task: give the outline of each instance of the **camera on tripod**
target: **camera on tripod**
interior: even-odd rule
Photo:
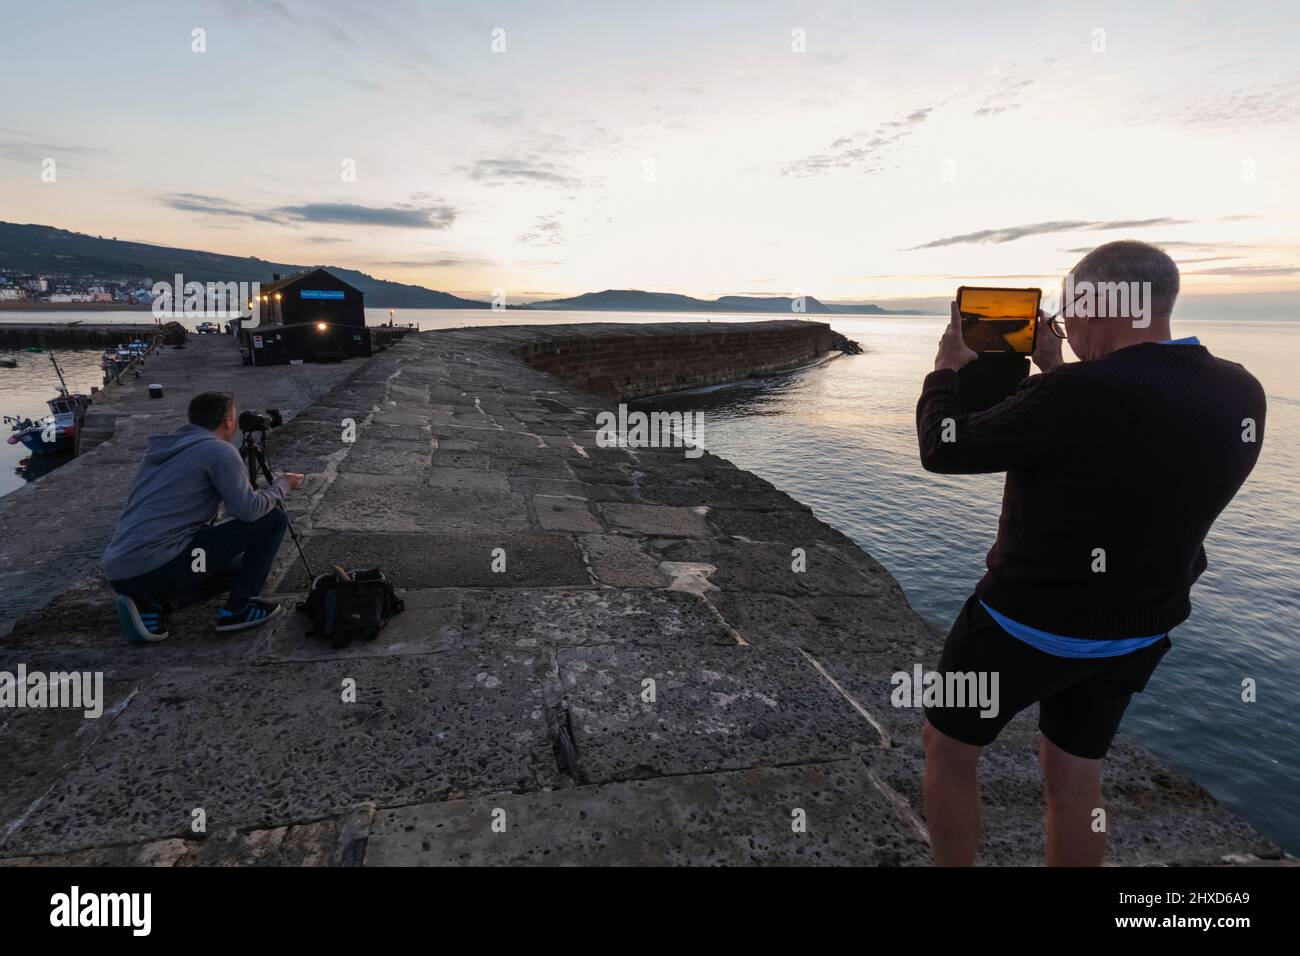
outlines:
[[[283,422],[281,412],[277,409],[268,408],[263,413],[250,410],[245,410],[240,413],[238,419],[238,428],[245,433],[264,432],[279,427]]]

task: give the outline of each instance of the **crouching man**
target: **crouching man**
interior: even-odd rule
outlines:
[[[228,598],[217,614],[216,630],[225,632],[260,626],[280,614],[281,606],[259,597],[289,522],[280,505],[288,492],[301,486],[303,474],[282,473],[269,488],[255,490],[250,484],[245,462],[231,440],[237,431],[237,412],[233,394],[210,392],[194,396],[188,407],[188,423],[168,434],[152,436],[122,515],[103,557],[103,569],[117,595],[114,608],[129,642],[157,642],[169,637],[167,616],[176,608],[229,590]],[[213,523],[222,504],[229,520]]]

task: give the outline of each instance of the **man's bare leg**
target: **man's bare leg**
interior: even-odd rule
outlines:
[[[1049,866],[1100,866],[1104,858],[1107,842],[1106,831],[1094,832],[1094,812],[1102,806],[1101,787],[1101,761],[1074,756],[1059,748],[1045,737],[1041,737],[1040,761],[1044,774],[1047,798],[1046,861]]]
[[[926,721],[923,728],[923,743],[926,756],[924,786],[924,801],[927,827],[935,864],[941,866],[973,866],[980,838],[981,824],[981,806],[977,769],[982,747],[960,742],[942,733]]]

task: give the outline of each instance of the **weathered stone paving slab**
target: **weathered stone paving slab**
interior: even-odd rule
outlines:
[[[601,505],[602,513],[612,529],[628,533],[649,535],[661,537],[703,538],[711,535],[708,526],[703,519],[704,508],[673,507],[660,505],[611,503]]]
[[[475,532],[525,530],[529,527],[526,501],[520,494],[431,487],[426,479],[415,475],[400,477],[370,474],[341,474],[330,487],[314,516],[314,526],[326,530]]]
[[[364,849],[351,839],[346,817],[342,822],[336,819],[251,831],[222,831],[200,839],[175,837],[133,845],[108,846],[41,856],[19,857],[0,860],[0,867],[44,866],[48,867],[127,866],[181,867],[204,866],[284,866],[305,867],[358,865]]]
[[[625,590],[602,588],[597,590],[509,589],[466,591],[462,600],[465,639],[472,643],[498,643],[518,647],[581,645],[614,643],[641,647],[657,645],[688,649],[712,645],[732,647],[737,643],[732,632],[706,601],[692,594],[665,590]]]
[[[798,647],[818,656],[838,651],[878,667],[889,665],[890,671],[937,657],[936,636],[932,629],[907,608],[888,601],[884,596],[843,595],[810,597],[723,590],[709,593],[710,600],[746,641],[760,647]]]
[[[919,865],[929,862],[928,846],[871,781],[866,764],[858,758],[828,763],[659,778],[541,793],[505,794],[379,811],[370,831],[365,864],[373,866],[448,865]]]
[[[581,780],[592,782],[832,760],[879,748],[879,733],[796,651],[758,649],[733,645],[728,648],[602,646],[559,649],[557,656]]]
[[[577,497],[537,494],[531,499],[537,523],[546,530],[586,533],[600,533],[603,529],[601,523],[590,510],[585,499]]]
[[[176,671],[142,682],[133,699],[78,764],[53,785],[16,834],[0,844],[0,855],[59,852],[110,843],[159,839],[188,833],[193,810],[203,809],[210,829],[264,827],[336,814],[367,798],[381,804],[402,804],[488,790],[533,789],[540,785],[534,767],[552,765],[540,682],[545,663],[539,656],[502,651],[346,660],[233,669]],[[355,682],[355,703],[344,700],[350,681]]]
[[[397,585],[417,589],[442,588],[585,587],[593,584],[581,549],[572,536],[501,530],[495,533],[470,534],[354,533],[315,534],[306,539],[305,551],[315,571],[322,570],[335,563],[350,568],[380,566]],[[299,563],[290,566],[281,587],[287,591],[305,590],[309,584],[304,567]]]
[[[658,588],[666,586],[671,579],[659,569],[659,562],[643,549],[635,539],[616,535],[585,535],[580,540],[592,573],[601,584],[613,587],[637,587]]]
[[[359,474],[419,477],[427,472],[434,447],[432,441],[402,441],[377,439],[368,440],[349,450],[338,469],[341,474]]]

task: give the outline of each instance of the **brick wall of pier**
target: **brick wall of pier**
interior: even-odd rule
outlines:
[[[92,348],[105,348],[150,337],[159,330],[153,322],[100,324],[60,323],[20,323],[0,322],[0,348],[16,350],[30,346],[63,349]]]

